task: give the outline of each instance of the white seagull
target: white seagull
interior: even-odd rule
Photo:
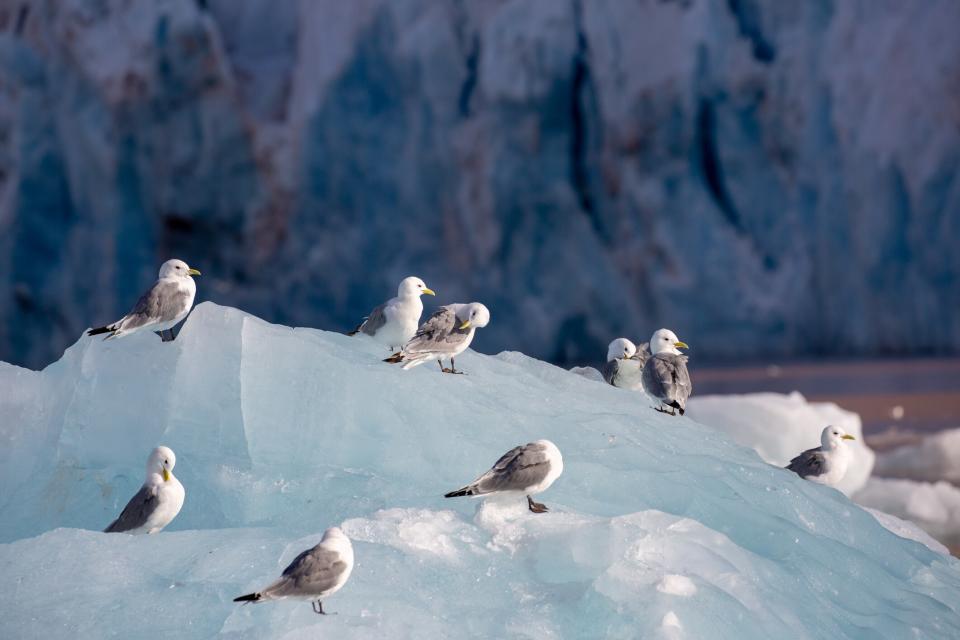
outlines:
[[[124,532],[134,534],[151,534],[159,532],[177,516],[182,507],[185,497],[184,487],[172,473],[176,460],[174,452],[166,446],[160,446],[153,450],[147,462],[145,482],[139,491],[127,504],[118,518],[103,531],[108,532]]]
[[[855,440],[854,436],[847,434],[842,429],[832,426],[826,426],[821,433],[821,446],[803,452],[791,460],[786,468],[796,473],[802,478],[829,486],[834,487],[842,480],[846,473],[850,462],[851,451],[845,444],[844,440]]]
[[[315,546],[299,554],[284,570],[280,578],[262,590],[235,598],[233,602],[262,602],[271,600],[292,599],[311,601],[314,613],[326,615],[322,606],[322,600],[339,591],[350,577],[354,564],[354,554],[351,542],[339,527],[331,527],[325,531],[322,540]]]
[[[416,333],[423,309],[421,294],[435,295],[434,291],[427,287],[423,280],[417,277],[410,276],[402,280],[398,288],[397,296],[378,306],[353,330],[347,334],[351,336],[361,332],[372,337],[392,350],[407,343]]]
[[[619,338],[612,341],[608,347],[607,361],[603,368],[602,373],[605,381],[613,386],[633,390],[642,390],[642,373],[644,366],[650,355],[648,348],[648,344],[644,343],[639,348],[631,341],[625,338]]]
[[[684,415],[686,402],[692,391],[692,384],[687,367],[687,356],[680,353],[679,348],[689,348],[687,344],[679,340],[675,333],[667,329],[659,329],[653,335],[650,342],[650,349],[653,354],[643,367],[642,380],[644,390],[659,401],[662,405],[655,410],[673,415],[679,410],[680,415]],[[670,407],[669,411],[662,408],[663,404]]]
[[[190,267],[184,262],[178,259],[172,259],[164,262],[160,269],[158,279],[150,289],[142,295],[130,313],[112,324],[89,330],[86,335],[90,336],[108,333],[105,339],[120,337],[145,329],[154,330],[164,342],[174,340],[172,328],[188,315],[193,305],[196,292],[196,285],[192,277],[201,275],[199,271]]]
[[[419,329],[412,339],[404,345],[401,351],[383,361],[391,363],[403,363],[403,369],[409,369],[433,359],[437,360],[443,373],[463,373],[455,369],[454,358],[461,353],[471,344],[476,329],[488,326],[490,314],[486,306],[476,302],[467,304],[453,304],[440,307]],[[450,368],[443,367],[442,359],[450,359]]]
[[[543,513],[549,511],[545,505],[533,501],[531,497],[548,489],[561,474],[563,470],[563,460],[559,450],[552,441],[542,439],[512,449],[503,455],[492,468],[469,484],[457,490],[444,494],[446,498],[464,496],[485,495],[495,493],[517,493],[527,496],[529,511],[536,513]]]

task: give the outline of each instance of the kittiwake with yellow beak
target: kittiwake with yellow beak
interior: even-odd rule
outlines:
[[[393,363],[403,363],[403,369],[409,369],[436,358],[443,373],[463,373],[455,369],[454,358],[468,348],[474,338],[475,330],[486,326],[491,318],[486,305],[475,302],[467,304],[453,304],[440,307],[427,321],[423,323],[414,336],[399,352],[383,361]],[[450,368],[443,366],[442,359],[450,359]]]
[[[851,451],[846,445],[846,440],[855,440],[854,436],[848,434],[841,428],[830,425],[823,429],[821,436],[821,446],[804,451],[790,461],[786,468],[796,473],[804,479],[834,487],[841,481],[846,474],[851,456]]]
[[[402,280],[398,288],[397,296],[378,306],[353,330],[346,335],[361,333],[372,337],[377,341],[393,349],[400,347],[407,343],[416,333],[423,310],[422,295],[435,295],[434,291],[426,286],[425,282],[417,277],[411,276]]]
[[[660,402],[661,406],[657,410],[674,416],[678,410],[680,415],[684,415],[686,402],[692,391],[692,384],[687,367],[688,357],[680,353],[679,348],[689,348],[687,344],[679,340],[674,332],[666,328],[655,331],[649,344],[652,355],[644,365],[642,380],[644,390]],[[669,411],[662,406],[670,407]]]
[[[172,473],[176,460],[174,452],[166,446],[160,446],[153,450],[147,462],[145,482],[139,491],[127,504],[118,518],[103,531],[108,532],[124,532],[132,534],[150,534],[158,532],[168,525],[178,514],[182,507],[185,497],[184,487]]]
[[[111,324],[88,330],[87,335],[92,336],[107,333],[106,339],[121,337],[145,329],[155,331],[164,342],[175,340],[172,328],[187,316],[192,308],[196,292],[196,285],[192,276],[199,276],[201,271],[191,268],[182,260],[172,259],[167,261],[161,266],[157,280],[148,291],[141,296],[132,310],[121,319]]]

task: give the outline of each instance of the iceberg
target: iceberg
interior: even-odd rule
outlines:
[[[42,372],[0,365],[0,566],[8,586],[0,613],[0,637],[91,638],[113,637],[350,638],[849,638],[882,637],[944,638],[960,636],[960,561],[892,533],[842,494],[771,465],[707,422],[655,413],[644,395],[600,384],[516,352],[488,356],[467,350],[458,361],[468,375],[443,375],[427,365],[407,372],[380,363],[387,350],[366,338],[271,324],[234,309],[204,302],[195,309],[175,342],[165,344],[149,334],[108,341],[82,338]],[[242,606],[230,601],[261,586],[335,524],[353,539],[357,565],[345,587],[323,605],[336,616],[316,616],[305,603],[279,602]],[[443,493],[469,479],[510,446],[547,437],[563,451],[565,472],[542,497],[552,512],[531,515],[522,499],[444,500]],[[183,510],[165,530],[150,537],[100,533],[141,482],[144,455],[160,443],[177,452],[177,475],[187,489]]]

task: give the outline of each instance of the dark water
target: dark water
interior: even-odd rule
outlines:
[[[960,427],[960,358],[912,359],[800,362],[734,367],[706,367],[693,369],[696,395],[762,392],[767,391],[786,393],[799,390],[808,400],[834,402],[844,408],[860,414],[868,442],[874,447],[882,449],[913,441],[925,434],[945,429]]]

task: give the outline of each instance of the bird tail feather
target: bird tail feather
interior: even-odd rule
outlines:
[[[257,592],[247,594],[236,598],[232,601],[237,602],[256,602],[262,599],[262,595]]]
[[[455,497],[476,495],[476,487],[472,485],[469,485],[448,493],[443,496],[446,498],[450,498]]]
[[[354,329],[346,333],[347,336],[353,336],[360,332],[360,331],[366,322],[365,318],[361,323],[357,325]]]

